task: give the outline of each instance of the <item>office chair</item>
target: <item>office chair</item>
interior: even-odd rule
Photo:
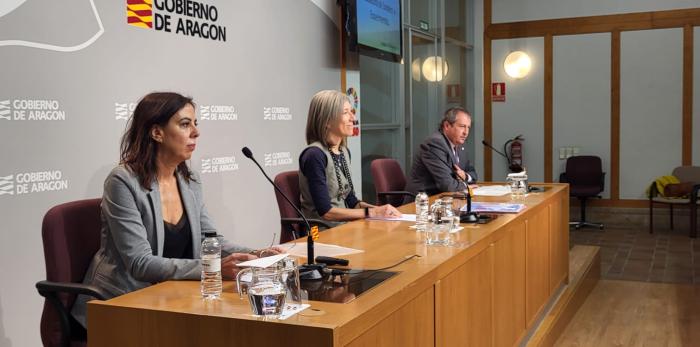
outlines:
[[[586,217],[586,203],[589,198],[601,198],[600,194],[604,189],[604,180],[605,174],[602,170],[602,163],[600,158],[596,156],[574,156],[567,159],[566,166],[566,171],[560,175],[560,182],[570,184],[570,196],[579,199],[580,203],[580,220],[576,222],[570,222],[569,225],[573,225],[577,229],[588,226],[603,229],[604,225],[600,223],[587,222]]]
[[[404,173],[399,164],[395,159],[385,158],[380,159],[376,159],[371,162],[371,172],[375,186],[377,205],[390,204],[396,207],[403,205],[404,198],[408,196],[415,199],[415,194],[404,190],[406,185],[406,179]]]
[[[44,217],[42,227],[42,236],[46,268],[46,280],[35,283],[37,290],[45,299],[40,325],[41,336],[44,346],[86,346],[86,336],[79,336],[82,329],[76,329],[70,314],[71,309],[78,294],[84,294],[102,300],[108,296],[95,286],[81,284],[85,273],[100,245],[100,199],[90,199],[65,203],[51,208]]]
[[[303,219],[299,217],[295,210],[276,189],[275,194],[280,214],[281,228],[280,243],[285,243],[307,235],[307,231],[304,225]],[[282,172],[275,176],[274,182],[289,198],[295,206],[301,208],[299,182],[299,176],[298,171],[287,171]],[[328,228],[334,227],[330,223],[316,219],[308,219],[310,225],[319,225]]]
[[[690,226],[689,235],[692,239],[697,237],[697,218],[698,196],[700,189],[700,167],[696,166],[679,166],[674,169],[672,173],[682,184],[676,186],[681,186],[683,191],[678,194],[668,194],[668,185],[665,194],[667,196],[660,196],[656,183],[652,181],[649,191],[649,214],[650,218],[649,225],[649,233],[653,233],[653,212],[654,204],[669,204],[670,228],[672,231],[674,227],[673,220],[673,205],[685,205],[689,206],[690,211]]]

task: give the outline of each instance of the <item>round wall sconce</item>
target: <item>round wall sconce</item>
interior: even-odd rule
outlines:
[[[524,52],[520,51],[516,51],[509,54],[506,58],[504,62],[504,68],[507,74],[511,77],[516,79],[525,77],[529,72],[531,68],[532,63],[530,57]]]
[[[422,65],[422,74],[428,81],[433,82],[438,82],[442,80],[447,74],[448,70],[448,64],[442,57],[438,56],[431,56],[426,58]]]

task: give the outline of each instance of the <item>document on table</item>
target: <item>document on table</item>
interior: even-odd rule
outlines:
[[[517,213],[521,211],[525,208],[525,204],[505,203],[483,202],[472,202],[472,212],[497,213]],[[462,211],[466,211],[467,206],[466,205],[461,208]]]
[[[505,185],[490,185],[486,186],[481,186],[473,190],[473,196],[501,196],[509,194],[511,191],[509,186]]]
[[[316,256],[325,256],[336,257],[340,256],[365,252],[361,250],[334,245],[315,242],[314,245],[314,252]],[[286,250],[287,254],[300,257],[307,257],[307,249],[306,242],[297,242],[278,245]]]
[[[238,267],[251,267],[266,268],[289,256],[289,254],[285,253],[251,260],[237,264]]]
[[[402,216],[398,217],[375,217],[367,218],[367,220],[374,220],[393,221],[403,221],[416,222],[416,215],[414,214],[402,214]]]

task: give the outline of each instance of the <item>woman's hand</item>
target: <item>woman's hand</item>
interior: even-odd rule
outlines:
[[[253,251],[252,254],[253,254],[260,258],[279,254],[284,253],[286,253],[286,249],[282,247],[278,246],[274,246],[269,248]]]
[[[239,263],[258,258],[257,256],[251,254],[243,253],[234,253],[224,257],[221,261],[221,269],[223,278],[229,280],[235,280],[238,273],[241,269],[236,265]]]
[[[370,217],[399,217],[402,215],[396,208],[389,204],[388,204],[380,206],[371,208],[370,208],[368,212]]]

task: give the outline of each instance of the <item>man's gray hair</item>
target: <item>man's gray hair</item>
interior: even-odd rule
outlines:
[[[460,106],[455,106],[457,107],[452,107],[446,110],[441,121],[439,126],[439,130],[442,130],[446,122],[447,124],[453,125],[456,121],[457,114],[461,112],[465,113],[471,120],[471,114],[464,108]]]

